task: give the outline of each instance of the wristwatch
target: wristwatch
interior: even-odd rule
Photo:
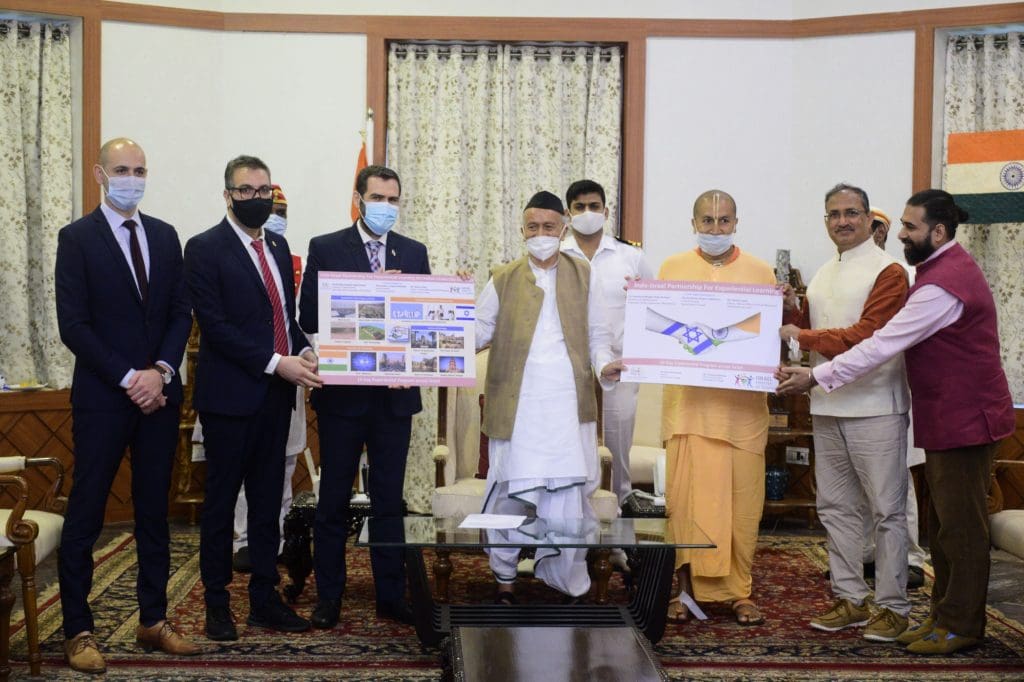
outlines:
[[[150,366],[150,368],[156,370],[161,376],[164,385],[169,385],[172,379],[172,373],[165,367],[158,364],[154,364]]]

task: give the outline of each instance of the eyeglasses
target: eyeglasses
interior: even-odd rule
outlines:
[[[251,199],[258,195],[261,199],[268,199],[273,197],[273,187],[266,185],[256,188],[247,185],[243,185],[238,187],[226,187],[228,191],[237,193],[238,197],[243,200]]]
[[[824,216],[827,221],[832,222],[836,222],[843,218],[850,220],[855,220],[866,214],[866,211],[857,209],[846,209],[842,211],[835,210],[831,211]]]

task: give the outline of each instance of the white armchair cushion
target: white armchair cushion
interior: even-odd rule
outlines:
[[[654,481],[654,467],[657,460],[665,455],[665,448],[634,444],[630,450],[630,470],[631,482],[635,488],[639,484],[652,486]]]
[[[486,481],[482,479],[470,478],[458,479],[454,484],[435,489],[432,500],[432,511],[434,516],[440,518],[458,517],[480,512],[482,508],[484,495],[486,491]]]
[[[1024,509],[1010,509],[1001,511],[990,516],[990,527],[991,543],[996,547],[1024,559]]]
[[[38,536],[35,542],[35,555],[37,564],[51,554],[59,545],[64,518],[58,514],[34,510],[28,510],[23,515],[24,519],[36,522],[39,528]],[[5,527],[10,516],[12,509],[0,509],[0,527]],[[0,547],[11,547],[15,546],[5,534],[0,533]]]

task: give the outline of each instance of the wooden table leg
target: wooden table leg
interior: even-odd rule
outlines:
[[[609,581],[612,571],[612,566],[609,560],[611,549],[604,547],[593,549],[594,557],[593,566],[595,599],[594,600],[597,605],[604,605],[608,603],[608,589]]]
[[[435,601],[442,603],[449,603],[449,593],[450,577],[453,570],[453,566],[450,559],[450,551],[445,548],[437,548],[435,551],[434,571],[435,583]]]

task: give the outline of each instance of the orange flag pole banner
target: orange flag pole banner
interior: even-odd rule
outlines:
[[[355,191],[356,180],[360,171],[368,166],[366,143],[364,139],[357,159],[353,183],[353,191]],[[354,202],[351,207],[351,217],[353,222],[357,221],[360,216],[358,207]]]

